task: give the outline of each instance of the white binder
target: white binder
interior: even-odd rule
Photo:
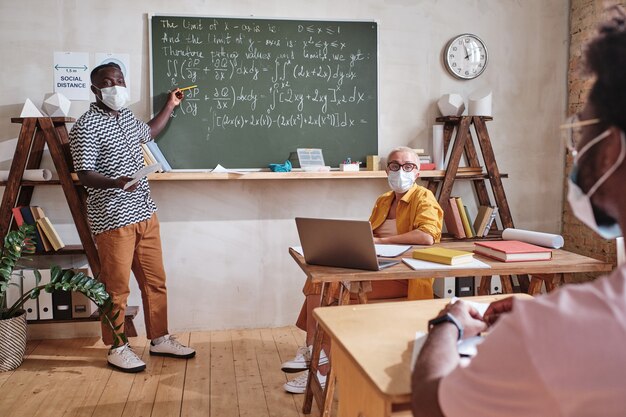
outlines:
[[[455,296],[455,277],[446,277],[444,278],[437,278],[434,280],[433,289],[435,295],[440,298],[451,298]]]
[[[41,291],[38,299],[39,303],[39,319],[44,320],[53,319],[53,313],[52,294],[44,291]],[[40,270],[41,276],[41,280],[40,285],[44,285],[50,282],[51,276],[51,270]]]
[[[22,287],[23,295],[29,291],[36,286],[36,280],[35,275],[33,270],[23,270],[23,282]],[[28,299],[24,304],[24,308],[26,311],[26,320],[38,320],[38,308],[37,299]]]
[[[6,292],[6,304],[9,308],[11,306],[21,298],[22,294],[22,279],[12,281],[14,285],[9,285]],[[21,273],[21,271],[15,271],[15,273]]]

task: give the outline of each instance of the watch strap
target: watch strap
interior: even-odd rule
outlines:
[[[437,325],[444,323],[451,323],[455,325],[458,331],[458,339],[456,340],[461,340],[463,336],[463,328],[459,321],[455,317],[449,313],[445,313],[447,314],[431,319],[428,323],[429,327],[429,331]]]

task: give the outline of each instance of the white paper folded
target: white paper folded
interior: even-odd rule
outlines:
[[[26,181],[48,181],[52,179],[52,172],[47,169],[29,169],[24,171],[22,179]],[[0,181],[8,181],[9,171],[3,170],[0,173]]]
[[[502,239],[507,240],[517,240],[528,243],[557,249],[563,247],[564,243],[563,237],[560,235],[532,231],[519,229],[506,228],[502,234]]]
[[[162,169],[161,165],[159,163],[146,166],[136,172],[131,176],[133,179],[125,184],[123,188],[125,190],[127,189],[139,181],[144,177],[151,173],[156,172]]]

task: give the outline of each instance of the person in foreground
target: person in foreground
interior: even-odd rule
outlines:
[[[443,212],[433,194],[426,188],[414,184],[419,174],[419,159],[414,151],[407,147],[398,147],[389,152],[387,167],[388,182],[391,190],[380,196],[376,202],[370,217],[375,244],[384,244],[432,245],[440,240],[442,226]],[[313,309],[320,306],[321,285],[315,285],[308,279],[303,289],[306,298],[296,324],[300,328],[306,331],[306,346],[299,348],[295,358],[282,364],[281,369],[285,372],[300,372],[308,369],[316,326],[316,322],[312,314]],[[422,299],[433,298],[432,279],[416,279],[412,280],[376,281],[372,282],[372,291],[367,293],[368,299],[392,299],[397,298]],[[305,393],[308,371],[284,384],[285,391],[292,393]],[[329,341],[325,338],[320,357],[318,379],[325,386],[328,359],[325,352],[329,352]]]
[[[412,408],[414,416],[604,416],[623,416],[626,412],[626,348],[626,265],[622,265],[609,275],[586,284],[566,286],[550,294],[525,301],[508,298],[491,304],[483,317],[462,301],[449,305],[431,322],[429,335],[416,363],[412,378]],[[575,158],[569,181],[568,199],[574,213],[581,221],[607,239],[616,238],[626,227],[626,162],[626,70],[626,35],[623,10],[621,16],[601,28],[599,36],[590,44],[586,53],[587,68],[596,78],[586,106],[576,121],[568,124],[570,150]],[[489,334],[468,366],[460,366],[456,347],[457,339],[476,335],[490,326]]]
[[[147,124],[136,119],[130,110],[124,107],[127,103],[128,96],[123,75],[118,65],[110,63],[98,66],[91,73],[92,91],[96,97],[96,102],[91,104],[89,110],[78,119],[69,134],[70,148],[75,169],[80,181],[86,188],[88,196],[87,203],[88,220],[97,245],[101,264],[101,272],[98,278],[104,283],[111,297],[115,311],[120,311],[116,324],[123,333],[124,315],[128,298],[131,269],[141,289],[147,336],[151,341],[149,350],[151,355],[190,358],[196,354],[194,350],[181,344],[168,333],[167,310],[167,296],[156,205],[151,198],[147,178],[125,189],[133,174],[144,166],[140,143],[147,142],[158,135],[166,125],[173,110],[182,101],[182,94],[177,89],[169,93],[167,101],[162,110]],[[107,357],[108,364],[117,369],[127,372],[140,372],[147,366],[131,349],[127,343],[121,346],[112,346]],[[103,342],[108,345],[113,345],[114,338],[109,328],[102,325]]]

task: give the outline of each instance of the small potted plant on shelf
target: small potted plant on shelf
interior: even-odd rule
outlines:
[[[32,255],[35,251],[35,242],[36,236],[34,226],[24,224],[17,230],[10,231],[4,238],[4,242],[0,250],[0,372],[15,369],[22,363],[25,351],[27,338],[26,325],[26,313],[23,308],[23,303],[29,299],[36,299],[42,291],[50,293],[56,290],[81,292],[96,304],[101,314],[101,320],[113,330],[114,338],[114,345],[127,342],[126,337],[123,333],[118,333],[121,325],[116,327],[114,323],[120,314],[119,310],[114,315],[110,297],[102,283],[96,279],[70,269],[64,270],[56,266],[51,267],[51,277],[50,282],[40,286],[41,275],[38,270],[34,269],[36,286],[25,293],[11,305],[6,305],[6,294],[9,286],[18,285],[13,279],[21,279],[21,275],[14,272],[17,267],[22,267],[17,263],[25,255]]]

